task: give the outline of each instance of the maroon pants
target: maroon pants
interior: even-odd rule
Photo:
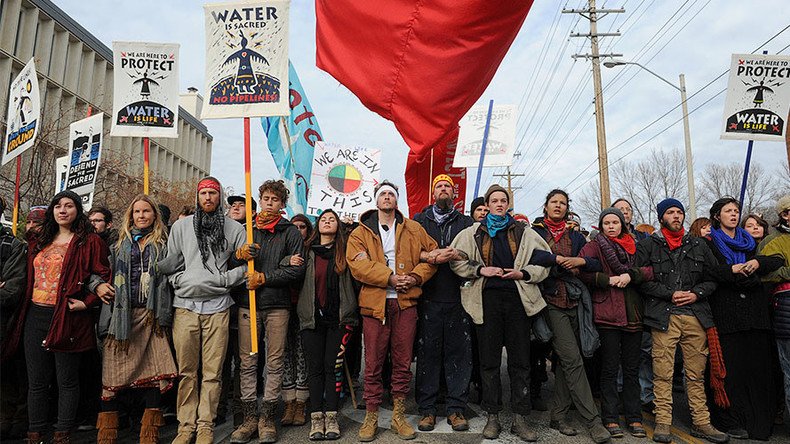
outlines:
[[[387,299],[386,304],[386,323],[372,317],[363,316],[363,333],[365,352],[365,376],[364,397],[367,411],[377,411],[382,401],[383,388],[382,377],[382,370],[389,349],[391,353],[392,364],[391,391],[393,398],[404,397],[408,394],[410,381],[412,376],[410,368],[417,321],[417,312],[416,307],[411,307],[404,310],[400,309],[397,299]]]

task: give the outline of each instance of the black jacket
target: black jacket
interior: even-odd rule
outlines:
[[[644,325],[663,331],[667,331],[672,304],[672,296],[675,291],[691,291],[697,295],[697,301],[689,305],[692,311],[704,328],[711,328],[714,324],[708,299],[718,286],[710,275],[711,268],[717,265],[716,259],[704,240],[687,234],[683,238],[677,260],[673,261],[667,242],[659,231],[637,244],[636,260],[637,266],[653,266],[654,280],[640,284],[640,291],[645,299],[645,314]]]
[[[27,281],[27,244],[14,237],[10,229],[3,227],[0,231],[0,282],[4,283],[0,291],[0,340],[2,339],[13,314],[25,296]]]
[[[473,224],[471,217],[462,214],[455,210],[448,216],[448,220],[440,226],[435,220],[431,205],[415,216],[414,220],[422,226],[425,230],[438,244],[438,248],[444,248],[449,246],[458,233]],[[423,292],[422,299],[433,302],[460,303],[460,287],[463,280],[453,272],[448,264],[440,264],[436,273],[432,278],[422,285]]]
[[[763,285],[760,276],[768,274],[782,266],[784,262],[782,257],[755,255],[755,250],[747,254],[747,260],[756,259],[760,265],[756,273],[747,277],[739,273],[735,275],[732,271],[732,264],[727,264],[725,258],[712,241],[706,240],[708,246],[718,262],[708,270],[712,279],[719,283],[717,290],[708,298],[717,330],[722,334],[732,333],[754,329],[765,330],[771,330],[771,295]]]
[[[291,285],[298,282],[305,276],[305,265],[299,266],[280,264],[285,257],[297,254],[303,254],[303,240],[297,228],[283,217],[277,224],[273,233],[255,228],[253,232],[253,241],[261,247],[259,255],[254,259],[255,270],[265,274],[265,284],[256,290],[256,309],[261,310],[279,308],[291,308]],[[236,301],[241,308],[249,308],[249,302],[247,297],[238,297]],[[244,261],[240,261],[233,256],[229,264],[229,268],[245,264]]]

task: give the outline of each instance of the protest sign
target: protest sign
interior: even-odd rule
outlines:
[[[68,158],[68,174],[65,189],[71,190],[82,196],[83,206],[86,211],[90,209],[91,201],[99,166],[103,141],[103,114],[99,113],[71,124],[69,128],[69,134],[70,138]]]
[[[516,105],[493,105],[483,167],[511,166],[515,150],[516,126],[518,113]],[[474,106],[459,122],[460,128],[453,167],[458,168],[478,167],[487,117],[488,106]]]
[[[331,208],[342,217],[349,217],[356,221],[361,213],[375,207],[375,202],[373,189],[380,179],[381,167],[381,150],[364,148],[357,146],[347,146],[319,141],[315,145],[308,203],[308,215],[319,216],[324,209]]]
[[[8,110],[6,116],[7,125],[2,154],[2,165],[6,164],[32,146],[38,133],[40,124],[40,95],[34,59],[32,57],[19,74],[11,83],[8,101]]]
[[[113,42],[114,79],[113,96],[113,113],[111,131],[111,136],[178,138],[179,67],[179,45],[167,43],[123,42]]]
[[[68,155],[56,158],[55,163],[55,194],[56,194],[65,189],[69,168],[69,159]]]
[[[208,96],[202,112],[202,118],[225,118],[285,115],[289,114],[288,93],[288,22],[289,0],[257,0],[233,3],[205,5],[206,61],[206,91]]]
[[[722,139],[756,140],[784,142],[786,129],[786,117],[790,108],[790,56],[747,54],[733,54],[732,58],[723,118]]]

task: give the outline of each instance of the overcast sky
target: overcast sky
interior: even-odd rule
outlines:
[[[589,61],[571,59],[571,53],[589,53],[589,40],[568,37],[570,32],[589,33],[589,23],[577,15],[559,13],[565,3],[554,0],[537,0],[512,47],[479,103],[517,103],[521,114],[517,137],[520,154],[512,172],[527,174],[514,182],[523,189],[516,191],[516,211],[536,217],[546,191],[558,187],[572,191],[597,178],[597,147],[592,103],[593,93]],[[599,32],[621,31],[622,36],[602,38],[602,52],[622,53],[624,60],[637,61],[677,85],[679,72],[686,75],[690,111],[726,88],[726,74],[702,91],[698,90],[729,68],[731,53],[750,53],[790,23],[785,0],[760,1],[759,13],[738,0],[624,0],[619,2],[602,0],[603,8],[626,8],[624,14],[612,14],[599,20]],[[315,66],[315,12],[312,0],[291,0],[290,55],[318,119],[325,141],[383,148],[383,177],[403,185],[407,147],[391,123],[365,108],[350,91]],[[110,2],[101,0],[55,1],[57,5],[110,47],[112,40],[176,42],[181,44],[181,90],[194,85],[204,94],[204,17],[201,3],[193,0]],[[680,107],[635,137],[631,136],[680,103],[679,92],[646,72],[631,66],[603,70],[606,125],[610,164],[627,154],[626,160],[638,160],[653,148],[684,148]],[[744,162],[747,142],[719,140],[724,98],[722,93],[691,114],[690,123],[696,175],[710,162]],[[214,140],[211,172],[237,191],[243,190],[242,119],[205,120]],[[253,125],[253,186],[276,175],[261,127],[257,121]],[[786,159],[784,144],[760,142],[755,144],[753,161],[774,172]],[[790,29],[763,47],[773,55],[790,44]],[[484,190],[502,170],[486,169],[480,189]],[[567,0],[567,8],[578,8],[587,1]],[[476,172],[469,170],[470,194]]]

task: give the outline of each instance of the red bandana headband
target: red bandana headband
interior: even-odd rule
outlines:
[[[201,189],[208,188],[212,189],[218,192],[220,192],[220,185],[216,180],[208,179],[202,179],[198,184],[197,189],[198,193]]]

